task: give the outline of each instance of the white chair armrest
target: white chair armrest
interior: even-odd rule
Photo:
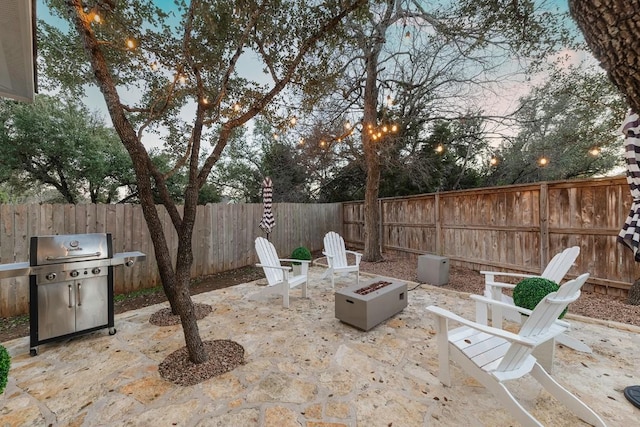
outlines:
[[[309,264],[313,261],[309,260],[293,259],[279,259],[279,261],[292,262],[304,263]]]
[[[477,302],[475,303],[480,303],[496,307],[500,307],[512,310],[515,310],[522,314],[530,315],[533,311],[516,305],[507,303],[497,300],[492,299],[481,295],[477,295],[473,294],[469,297]],[[556,324],[563,327],[569,328],[571,326],[568,322],[561,320],[556,320]]]
[[[513,284],[503,283],[501,282],[488,281],[485,283],[486,287],[491,287],[507,289],[512,289],[517,285]]]
[[[427,310],[433,313],[437,316],[446,318],[457,322],[461,324],[491,335],[499,337],[509,341],[530,347],[535,347],[538,343],[532,340],[520,336],[511,332],[474,322],[457,315],[449,311],[432,305],[427,307]]]
[[[275,269],[287,271],[291,271],[292,269],[292,267],[286,266],[275,266],[260,264],[259,263],[255,265],[258,267],[266,268]]]
[[[505,308],[509,309],[516,310],[522,314],[530,315],[532,311],[528,309],[511,304],[507,303],[480,295],[473,294],[469,297],[476,301],[487,305]]]
[[[485,271],[480,271],[480,274],[487,276],[495,277],[496,276],[516,277],[525,278],[535,277],[539,277],[541,276],[530,274],[519,273],[509,272],[505,272]]]

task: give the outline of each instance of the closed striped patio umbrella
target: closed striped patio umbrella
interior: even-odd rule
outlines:
[[[259,224],[259,226],[266,234],[267,241],[269,238],[269,236],[272,230],[275,225],[275,221],[272,210],[272,205],[273,187],[271,179],[267,176],[263,181],[262,185],[263,187],[262,196],[263,194],[263,203],[264,205],[262,218]]]
[[[626,174],[633,201],[630,212],[617,238],[618,242],[623,244],[633,251],[636,262],[640,262],[640,158],[640,120],[638,114],[630,111],[620,129],[625,136],[625,156],[627,172]]]

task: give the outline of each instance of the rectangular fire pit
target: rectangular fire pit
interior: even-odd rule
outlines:
[[[405,308],[408,302],[407,283],[393,282],[383,279],[375,279],[369,282],[340,290],[335,292],[335,316],[343,322],[363,330],[367,331],[383,321],[391,317]]]

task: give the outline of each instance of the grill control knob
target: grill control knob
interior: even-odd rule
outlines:
[[[70,272],[70,276],[76,278],[74,277],[78,277],[79,273],[77,270],[74,270]]]
[[[100,268],[96,267],[95,266],[92,270],[92,273],[97,275],[98,274],[101,272]]]
[[[55,280],[56,276],[57,276],[56,273],[52,273],[54,272],[50,273],[49,273],[45,276],[47,280],[51,280],[49,281]]]

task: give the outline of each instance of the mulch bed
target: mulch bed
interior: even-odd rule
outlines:
[[[190,386],[230,371],[245,363],[244,360],[244,349],[241,345],[234,341],[228,340],[203,341],[203,343],[208,359],[205,363],[195,364],[190,361],[186,347],[180,348],[169,355],[159,364],[159,373],[161,377],[175,384],[182,386]]]
[[[180,316],[172,313],[170,307],[161,309],[150,316],[149,322],[154,325],[159,326],[173,326],[181,323]],[[207,315],[213,311],[211,305],[206,304],[194,303],[194,309],[196,320],[200,320],[207,316]]]

